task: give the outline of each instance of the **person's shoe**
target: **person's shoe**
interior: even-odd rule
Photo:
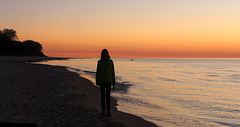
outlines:
[[[107,113],[108,118],[109,117],[111,117],[113,116],[109,113]]]

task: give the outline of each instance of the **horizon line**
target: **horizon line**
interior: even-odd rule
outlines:
[[[130,59],[142,59],[140,58],[149,59],[240,59],[240,57],[111,57],[111,59],[114,58]],[[101,58],[99,57],[74,57],[62,56],[62,58],[78,59],[82,59],[93,58]],[[61,58],[61,56],[46,56],[49,57],[57,57]]]

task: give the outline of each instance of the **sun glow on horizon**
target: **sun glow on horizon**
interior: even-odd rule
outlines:
[[[0,6],[4,11],[0,11],[0,16],[4,17],[1,21],[0,28],[11,28],[16,30],[20,40],[24,40],[31,39],[42,43],[45,54],[49,56],[86,57],[98,57],[103,48],[107,48],[114,57],[125,57],[130,58],[137,57],[188,58],[240,58],[240,38],[239,34],[240,28],[240,1],[228,0],[214,0],[210,1],[206,0],[198,1],[187,0],[181,1],[176,0],[166,1],[150,1],[140,0],[118,1],[107,0],[99,1],[95,0],[83,1],[66,0],[38,1],[25,0],[23,1],[12,0],[14,1],[3,1]]]

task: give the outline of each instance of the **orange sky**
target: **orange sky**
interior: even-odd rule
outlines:
[[[145,0],[136,0],[122,1],[104,0],[100,1],[94,0],[82,1],[70,0],[66,1],[62,0],[54,0],[50,1],[44,0],[40,1],[22,0],[24,1],[13,0],[11,1],[3,0],[0,5],[3,11],[0,12],[0,16],[5,18],[1,22],[0,29],[9,28],[15,29],[21,41],[28,39],[40,42],[43,46],[45,54],[49,56],[89,57],[99,57],[101,50],[106,47],[109,50],[112,57],[179,57],[187,58],[191,57],[202,58],[240,58],[240,5],[240,1],[232,0],[203,0],[199,1],[185,0],[181,1],[177,0],[164,1],[156,0],[149,1]]]

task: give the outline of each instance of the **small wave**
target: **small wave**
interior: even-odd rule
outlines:
[[[82,72],[93,74],[95,74],[95,72],[85,70]]]
[[[239,113],[240,111],[240,110],[237,109],[225,108],[219,106],[217,107],[208,107],[207,110],[211,111],[215,111],[228,112],[232,112]],[[226,117],[227,117],[227,116],[226,115]]]
[[[131,86],[133,85],[128,82],[129,81],[124,81],[122,82],[116,82],[115,88],[114,92],[123,93],[127,93],[130,86]]]
[[[184,72],[182,73],[189,74],[195,74],[197,73],[189,72]]]
[[[124,101],[130,103],[135,104],[133,105],[141,106],[153,109],[162,109],[164,108],[158,105],[146,102],[136,98],[130,97],[125,97],[127,96],[123,97],[115,96],[117,97],[113,97],[116,98],[118,100]]]
[[[230,78],[224,78],[228,80],[224,80],[225,82],[238,83],[239,85],[240,81],[238,79]]]
[[[197,78],[200,80],[210,82],[218,82],[218,80],[213,80],[207,79]]]
[[[66,68],[76,71],[80,71],[80,69],[68,67]]]
[[[224,69],[224,68],[212,67],[207,68],[210,69]]]
[[[173,79],[163,78],[159,77],[158,79],[165,81],[176,82],[180,82],[177,80]]]
[[[217,121],[212,121],[214,122],[225,126],[234,127],[240,127],[240,124],[236,124],[223,122]]]
[[[186,74],[197,74],[193,72],[188,72],[178,71],[174,71],[176,72]]]
[[[224,70],[222,71],[229,72],[237,72],[239,71],[231,70]]]
[[[149,81],[153,80],[151,78],[144,76],[139,76],[138,79],[140,80]]]
[[[240,74],[231,74],[233,75],[228,75],[230,76],[223,78],[227,80],[226,81],[230,82],[234,82],[239,83],[240,81]]]
[[[95,79],[96,73],[92,71],[83,70],[82,72],[88,75],[92,78]]]
[[[233,74],[228,77],[236,78],[240,78],[240,74]]]
[[[206,75],[204,76],[211,77],[219,77],[219,75]]]
[[[116,76],[115,79],[116,77],[116,81],[123,82],[127,83],[125,82],[127,81],[123,81],[122,77]]]

